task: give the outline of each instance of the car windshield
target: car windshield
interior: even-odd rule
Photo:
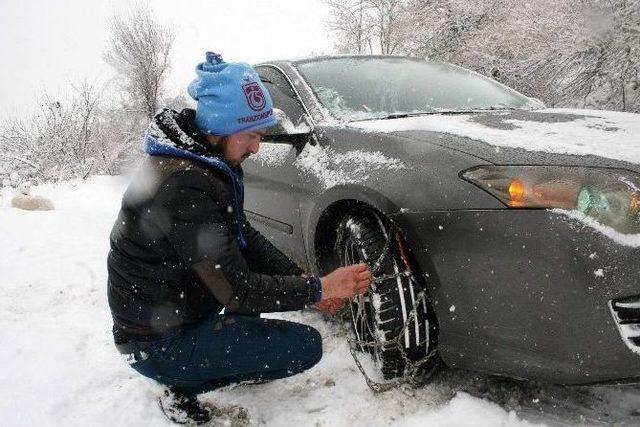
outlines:
[[[485,109],[514,109],[525,108],[530,109],[536,106],[535,101],[489,79],[465,69],[448,64],[408,58],[392,57],[345,57],[340,58],[315,59],[296,62],[295,66],[307,81],[323,106],[336,118],[343,121],[350,121],[392,117],[407,114],[417,114]]]

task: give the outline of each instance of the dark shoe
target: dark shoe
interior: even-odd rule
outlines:
[[[209,422],[212,417],[210,409],[202,405],[198,400],[196,396],[177,393],[169,390],[165,390],[164,394],[159,397],[160,408],[166,417],[175,423],[186,425],[200,425]]]

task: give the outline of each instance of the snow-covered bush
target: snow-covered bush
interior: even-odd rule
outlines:
[[[117,174],[139,153],[138,146],[145,124],[120,108],[106,108],[99,91],[86,82],[84,82],[74,87],[74,96],[66,103],[46,98],[42,101],[41,107],[35,115],[23,119],[11,118],[0,123],[0,183],[7,179],[11,186],[16,188],[25,180],[36,182],[77,178],[85,178],[91,174]]]
[[[85,178],[92,174],[118,174],[132,166],[141,154],[140,143],[145,128],[162,103],[163,86],[170,69],[169,57],[174,37],[170,29],[162,26],[157,22],[146,5],[137,3],[128,13],[114,16],[111,25],[111,39],[103,58],[116,70],[118,78],[113,80],[109,91],[118,98],[110,97],[109,104],[103,95],[106,88],[99,89],[85,81],[71,86],[73,97],[65,102],[45,97],[38,112],[33,117],[0,119],[0,182],[8,181],[11,174],[17,174],[19,181],[30,180],[34,182],[75,178]],[[171,106],[183,106],[186,102],[183,95],[168,99]]]

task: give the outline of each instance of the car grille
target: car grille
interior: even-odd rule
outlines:
[[[624,298],[611,300],[609,304],[612,314],[622,338],[626,345],[635,353],[640,354],[640,296],[633,296]]]

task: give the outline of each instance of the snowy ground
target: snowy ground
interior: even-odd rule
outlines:
[[[127,179],[114,177],[94,177],[87,181],[40,186],[33,193],[51,197],[57,210],[49,212],[27,212],[8,207],[11,195],[6,189],[0,199],[0,379],[0,426],[82,425],[87,426],[159,426],[168,424],[158,409],[156,398],[162,388],[134,372],[113,348],[110,332],[111,323],[106,296],[106,257],[108,249],[108,234],[117,212]],[[432,384],[417,390],[403,388],[377,395],[369,390],[350,356],[343,331],[339,324],[327,322],[315,311],[278,315],[284,318],[311,324],[322,332],[325,355],[319,364],[304,374],[262,385],[232,387],[203,395],[203,399],[226,405],[241,405],[249,411],[251,425],[376,426],[451,426],[608,425],[640,425],[640,386],[620,386],[567,388],[495,378],[459,371],[445,371]]]

